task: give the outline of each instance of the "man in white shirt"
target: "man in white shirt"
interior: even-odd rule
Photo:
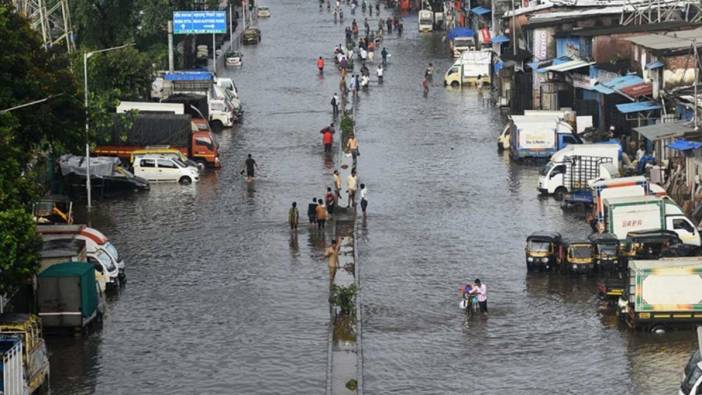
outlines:
[[[475,279],[475,286],[472,293],[477,294],[478,302],[480,309],[481,313],[488,314],[487,299],[487,294],[486,285],[481,283],[481,279]]]
[[[355,197],[357,186],[357,179],[355,170],[352,170],[351,174],[347,177],[348,199],[348,207],[355,207]]]
[[[360,189],[361,206],[364,217],[366,214],[366,210],[368,205],[367,196],[367,189],[364,183],[361,183],[360,185],[361,191]]]

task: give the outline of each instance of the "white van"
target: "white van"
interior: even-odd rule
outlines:
[[[615,170],[619,170],[619,157],[621,153],[621,146],[617,144],[602,143],[600,144],[571,144],[556,152],[551,156],[550,160],[542,170],[538,182],[537,190],[543,194],[554,194],[560,196],[568,191],[564,178],[567,169],[566,162],[566,158],[579,156],[584,157],[594,157],[607,158],[611,160],[610,167]],[[615,177],[619,175],[611,174],[610,177],[601,177],[606,178]]]
[[[184,185],[188,185],[199,180],[199,171],[196,167],[190,166],[179,159],[170,156],[151,154],[149,155],[135,155],[132,164],[134,170],[134,174],[151,182],[177,182]]]

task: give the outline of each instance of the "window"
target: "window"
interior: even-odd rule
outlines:
[[[178,167],[172,162],[172,161],[164,159],[159,159],[158,162],[158,167],[161,168],[172,168],[174,169]]]
[[[552,178],[559,174],[564,174],[566,169],[567,168],[563,165],[559,165],[554,167],[551,173],[550,178]]]
[[[152,168],[155,167],[155,161],[152,159],[141,159],[140,164],[141,167],[148,167]]]
[[[196,145],[202,146],[206,146],[206,147],[211,149],[212,148],[212,144],[210,140],[205,138],[196,138]]]
[[[674,230],[684,230],[690,233],[694,233],[694,229],[692,225],[685,219],[674,219],[673,222],[673,226]]]
[[[92,264],[94,266],[95,270],[99,272],[100,273],[104,273],[103,267],[101,263],[96,259],[91,257],[88,257],[88,262]]]

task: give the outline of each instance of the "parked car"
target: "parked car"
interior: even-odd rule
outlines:
[[[259,6],[257,12],[257,16],[260,17],[270,17],[271,15],[271,13],[268,7],[263,6]]]
[[[199,181],[199,171],[196,167],[190,166],[179,159],[170,156],[149,154],[150,155],[136,155],[132,164],[135,174],[150,181],[159,182],[177,182],[186,185]]]
[[[250,27],[245,29],[242,35],[242,41],[244,45],[254,45],[260,42],[262,38],[260,29],[254,27]]]
[[[227,51],[225,54],[225,65],[233,67],[242,65],[242,61],[243,55],[240,51]]]

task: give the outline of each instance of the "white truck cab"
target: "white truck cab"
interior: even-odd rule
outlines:
[[[67,233],[61,232],[59,233],[42,233],[42,239],[47,242],[53,240],[83,240],[85,243],[85,249],[88,262],[94,265],[96,272],[96,278],[100,284],[102,289],[109,287],[118,288],[120,283],[119,279],[120,275],[116,260],[102,245],[98,244],[92,239],[78,233]],[[37,231],[42,232],[42,227]]]
[[[618,169],[619,165],[619,155],[621,151],[621,147],[616,144],[571,144],[553,154],[548,162],[541,171],[539,177],[537,190],[543,194],[554,194],[561,195],[568,192],[568,187],[565,183],[565,176],[567,168],[566,163],[566,157],[585,156],[610,158],[613,169]],[[615,174],[610,174],[609,168],[597,179],[607,179],[618,176]]]
[[[135,155],[132,164],[135,174],[150,181],[161,182],[177,182],[184,185],[188,185],[199,180],[199,171],[197,167],[190,166],[179,159],[171,156],[150,154],[148,155]]]
[[[434,23],[434,13],[430,10],[423,9],[418,12],[418,28],[419,32],[432,32]]]

